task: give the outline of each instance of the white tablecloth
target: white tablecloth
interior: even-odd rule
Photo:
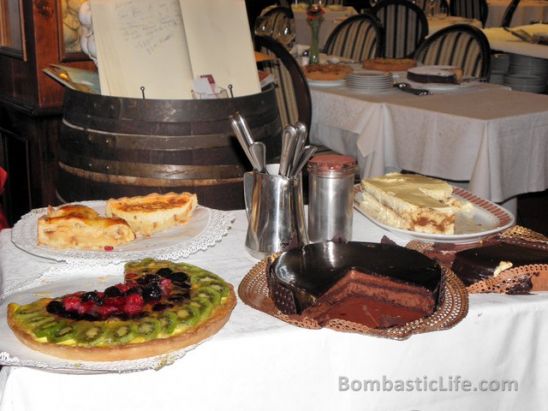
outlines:
[[[548,21],[548,2],[544,0],[521,0],[512,18],[511,27],[524,25],[528,25],[533,21]],[[486,27],[501,27],[503,17],[506,9],[511,2],[511,0],[488,0],[489,12]]]
[[[4,367],[0,373],[0,410],[5,411],[26,411],[167,410],[298,410],[459,410],[536,410],[547,409],[545,389],[548,384],[548,327],[546,320],[548,309],[548,293],[520,296],[479,295],[471,297],[470,313],[462,322],[450,330],[413,336],[405,341],[396,341],[328,330],[309,330],[291,326],[248,307],[240,301],[226,326],[215,336],[172,365],[159,370],[125,374],[71,375],[14,367]],[[233,228],[222,242],[212,249],[193,256],[186,261],[220,274],[236,286],[255,262],[244,250],[245,220],[243,212],[239,211]],[[11,272],[17,272],[20,280],[37,275],[51,266],[30,256],[23,262],[11,259],[12,255],[22,256],[9,241],[10,229],[0,233],[0,276],[9,284],[16,280]],[[345,377],[358,389],[362,380],[392,380],[410,380],[415,387],[413,391],[399,392],[384,381],[385,391],[338,390]],[[482,380],[491,381],[493,387],[505,380],[518,382],[518,391],[463,391],[462,384],[448,391],[449,381],[468,380],[477,388]],[[384,232],[360,215],[355,213],[353,235],[354,240],[379,241]],[[430,381],[431,389],[422,389],[424,379]],[[440,378],[446,391],[440,391]]]
[[[357,14],[356,10],[352,7],[332,6],[327,6],[325,9],[324,20],[320,26],[319,43],[322,49],[328,37],[338,24],[349,17]],[[299,44],[305,44],[309,45],[311,42],[311,35],[310,28],[306,20],[306,14],[305,7],[301,5],[297,6],[292,6],[293,14],[294,12],[296,35],[296,42]]]
[[[533,57],[544,58],[548,58],[548,45],[533,44],[527,43],[501,28],[491,28],[482,30],[488,39],[490,46],[492,50],[500,51]],[[534,24],[512,28],[514,29],[522,29],[531,34],[544,34],[548,35],[548,24]]]
[[[482,26],[480,21],[476,19],[470,19],[458,16],[444,16],[438,15],[436,16],[428,17],[428,26],[429,30],[428,35],[431,35],[440,30],[449,26],[460,24],[467,24],[472,25],[476,27],[481,28]]]
[[[496,202],[501,202],[521,193],[539,191],[548,188],[548,96],[517,92],[485,84],[480,87],[465,87],[461,91],[420,97],[396,91],[381,95],[367,95],[344,87],[311,89],[313,111],[311,137],[312,143],[322,144],[340,153],[357,156],[362,176],[383,175],[387,169],[405,169],[450,180],[470,181],[469,189],[476,194]]]

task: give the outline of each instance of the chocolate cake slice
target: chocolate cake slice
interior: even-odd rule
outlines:
[[[352,321],[374,328],[385,328],[403,324],[432,314],[438,301],[441,281],[441,269],[437,263],[417,252],[396,245],[352,242],[343,244],[329,242],[308,245],[282,254],[271,266],[268,275],[270,294],[277,307],[285,314],[302,314],[318,321],[321,325],[334,318]]]
[[[538,247],[504,243],[465,250],[456,253],[452,269],[463,282],[467,286],[492,277],[497,273],[497,267],[500,271],[512,267],[517,267],[532,264],[548,264],[548,250],[543,247]]]
[[[433,83],[456,84],[460,84],[463,77],[463,70],[454,66],[434,66],[421,66],[409,69],[407,75],[408,80],[420,83]]]

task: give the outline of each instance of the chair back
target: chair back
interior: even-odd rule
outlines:
[[[284,127],[297,121],[302,121],[310,130],[311,116],[311,99],[308,84],[303,72],[297,62],[282,44],[270,37],[266,36],[255,36],[255,46],[256,50],[268,55],[273,56],[273,60],[261,63],[261,69],[269,72],[273,75],[276,85],[276,96],[281,120]]]
[[[278,35],[292,29],[294,18],[291,8],[280,6],[270,6],[264,10],[255,22],[254,31],[256,35],[270,36],[274,38]]]
[[[360,62],[372,58],[382,56],[383,46],[383,34],[381,25],[377,18],[369,14],[365,13],[359,15],[353,16],[346,19],[337,26],[329,36],[323,49],[326,54],[344,57]]]
[[[480,20],[482,22],[482,26],[484,27],[489,13],[488,5],[486,0],[450,0],[450,8],[449,6],[450,15],[455,16],[459,16],[467,18],[472,18]]]
[[[391,58],[400,58],[411,57],[420,43],[422,42],[428,33],[428,24],[426,16],[424,12],[421,8],[407,0],[381,0],[373,9],[373,14],[379,19],[384,30],[384,57]]]
[[[461,67],[465,76],[478,77],[487,80],[489,75],[490,65],[490,47],[487,39],[483,32],[476,27],[465,24],[460,24],[443,28],[426,39],[417,50],[415,54],[415,59],[420,62],[427,65],[451,65]]]
[[[501,27],[510,27],[513,16],[520,2],[520,0],[512,0],[505,10],[502,20],[501,25]]]

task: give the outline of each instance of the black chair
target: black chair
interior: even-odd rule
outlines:
[[[483,32],[478,28],[467,24],[457,24],[440,30],[429,37],[420,45],[415,54],[415,59],[420,62],[426,65],[451,65],[461,67],[465,76],[476,77],[486,80],[488,79],[490,70],[490,47],[487,39]]]
[[[501,24],[501,27],[510,27],[513,16],[520,2],[520,0],[512,0],[510,4],[507,7],[504,13]]]
[[[365,13],[359,15],[353,16],[346,19],[337,26],[329,36],[323,49],[326,54],[344,57],[360,62],[370,58],[382,56],[383,50],[383,33],[381,25],[377,18],[369,14]]]
[[[274,76],[276,87],[276,95],[281,119],[283,127],[301,120],[310,130],[311,116],[311,99],[308,84],[303,72],[296,61],[283,45],[272,38],[267,36],[255,36],[255,49],[263,53],[274,57],[273,61],[268,61],[261,63],[261,69],[268,71]]]
[[[450,8],[449,6],[450,15],[455,16],[459,16],[467,18],[472,18],[480,20],[482,22],[482,26],[485,27],[486,19],[487,21],[489,11],[487,1],[485,0],[450,0]]]
[[[384,57],[393,58],[400,58],[411,57],[420,43],[422,42],[428,33],[428,24],[426,16],[424,12],[421,8],[407,0],[381,0],[373,9],[373,13],[380,21],[384,30]]]
[[[283,33],[288,30],[293,30],[292,26],[294,19],[294,15],[290,7],[276,6],[271,8],[263,14],[258,17],[255,22],[254,31],[256,35],[270,36],[274,38],[279,34]]]

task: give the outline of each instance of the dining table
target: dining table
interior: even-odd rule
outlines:
[[[320,47],[323,47],[329,36],[336,27],[343,21],[348,18],[358,14],[354,7],[338,5],[326,5],[324,8],[323,22],[320,26],[319,37],[319,43]],[[292,4],[292,9],[294,16],[296,37],[295,39],[298,44],[311,44],[311,30],[306,18],[306,3]]]
[[[541,191],[548,188],[548,96],[544,95],[513,91],[506,87],[487,83],[465,82],[460,85],[438,85],[429,95],[419,96],[394,89],[379,93],[350,88],[343,84],[327,87],[311,86],[312,110],[311,143],[322,145],[337,152],[357,157],[362,178],[384,175],[386,171],[405,170],[458,182],[468,182],[468,189],[477,195],[495,202],[504,202],[522,193]],[[406,81],[404,73],[396,82]]]
[[[469,308],[463,320],[449,329],[411,335],[408,339],[398,340],[330,329],[308,329],[294,326],[248,306],[239,299],[229,321],[217,334],[196,346],[175,362],[166,361],[163,367],[133,372],[89,372],[82,363],[70,372],[51,369],[38,363],[33,366],[4,366],[0,371],[0,411],[15,411],[169,410],[178,409],[207,410],[229,409],[248,410],[312,409],[319,410],[451,410],[478,409],[485,410],[546,409],[545,388],[548,384],[548,325],[545,320],[548,313],[548,292],[534,292],[527,295],[475,294],[469,296]],[[12,243],[12,228],[0,231],[0,297],[4,302],[62,276],[77,279],[86,276],[119,273],[120,279],[124,262],[112,264],[61,262],[30,255]],[[230,211],[231,228],[220,241],[187,257],[184,261],[204,268],[221,276],[236,288],[258,261],[247,253],[244,244],[247,226],[245,210]],[[353,241],[379,242],[386,236],[402,246],[411,239],[403,234],[385,230],[354,209],[352,233]],[[0,342],[0,364],[10,360],[9,353],[1,352],[7,338],[14,338],[3,324]]]
[[[537,44],[528,42],[505,29],[501,27],[484,29],[483,32],[488,39],[491,50],[538,58],[548,59],[548,45],[544,44]],[[537,23],[511,28],[512,31],[522,30],[531,35],[544,35],[548,36],[548,24]]]
[[[510,27],[526,25],[536,22],[548,21],[548,2],[544,0],[521,0],[514,12],[511,22]],[[489,12],[486,22],[486,27],[500,27],[502,24],[503,17],[506,10],[512,0],[487,0]]]
[[[433,34],[440,30],[453,25],[460,24],[468,24],[480,28],[482,27],[481,21],[477,19],[472,18],[468,18],[460,16],[450,16],[446,14],[438,14],[427,17],[428,25],[428,36]]]

